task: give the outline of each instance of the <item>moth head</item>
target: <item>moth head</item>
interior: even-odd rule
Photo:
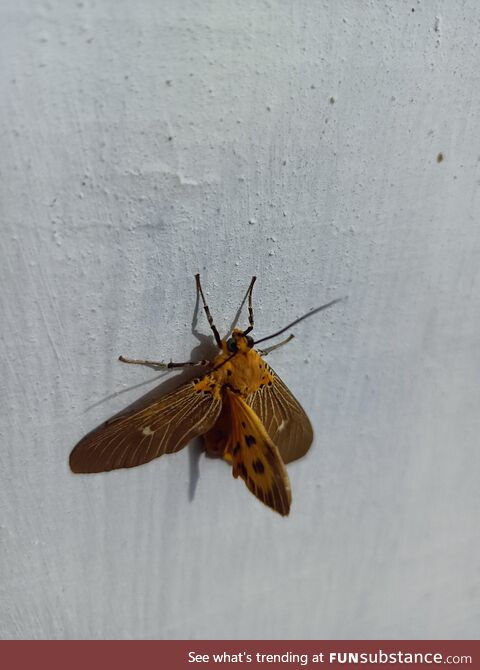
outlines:
[[[226,342],[226,352],[232,354],[239,352],[245,352],[252,348],[254,344],[253,338],[248,335],[244,335],[242,329],[234,329],[230,338]]]

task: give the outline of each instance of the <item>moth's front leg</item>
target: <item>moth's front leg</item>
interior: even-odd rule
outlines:
[[[277,349],[291,341],[294,337],[293,333],[284,340],[263,350],[259,349],[258,352],[261,356],[265,356],[269,354],[271,352]]]
[[[167,369],[180,368],[200,366],[207,366],[211,363],[208,360],[192,361],[177,363],[171,361],[168,363],[155,361],[151,361],[139,359],[130,359],[120,355],[118,360],[124,363],[130,364],[141,365],[152,367],[158,369]]]

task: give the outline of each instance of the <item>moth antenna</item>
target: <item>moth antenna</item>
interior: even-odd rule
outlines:
[[[323,305],[308,312],[302,316],[292,322],[280,330],[269,336],[256,340],[253,344],[257,344],[273,338],[283,333],[287,330],[294,326],[305,319],[315,314],[332,306],[337,303],[342,301],[346,299],[346,296],[341,298],[337,298]]]
[[[249,322],[249,326],[243,333],[244,336],[251,332],[254,327],[254,318],[252,301],[252,297],[253,287],[256,280],[256,276],[253,276],[250,283],[249,287],[247,291],[248,301]]]
[[[215,325],[205,298],[201,284],[200,279],[200,274],[197,273],[195,276],[197,290],[201,298],[206,316],[211,329],[218,347],[221,349],[221,338],[217,329]]]

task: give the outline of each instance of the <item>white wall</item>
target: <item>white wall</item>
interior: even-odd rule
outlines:
[[[0,537],[2,550],[0,622],[1,637],[228,638],[476,638],[480,629],[479,455],[480,121],[479,7],[476,0],[407,2],[124,0],[5,0],[1,5],[1,308],[2,320]],[[310,455],[289,468],[294,499],[290,518],[282,519],[257,502],[222,462],[196,456],[194,447],[134,470],[79,477],[68,470],[68,454],[80,436],[168,377],[116,362],[118,354],[182,360],[211,350],[191,333],[195,298],[193,274],[201,271],[211,307],[222,334],[231,322],[252,274],[259,276],[255,292],[257,336],[263,336],[323,301],[348,294],[347,302],[295,328],[296,339],[269,360],[306,407],[317,433]],[[211,336],[202,313],[197,324],[202,336]]]

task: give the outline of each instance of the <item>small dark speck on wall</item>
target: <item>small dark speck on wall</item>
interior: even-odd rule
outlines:
[[[436,159],[437,163],[439,163],[443,162],[444,158],[444,154],[441,152],[440,151],[437,155]]]

